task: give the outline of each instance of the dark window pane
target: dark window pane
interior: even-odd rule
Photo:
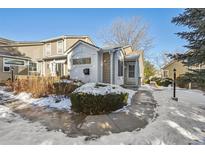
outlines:
[[[134,78],[135,76],[135,65],[129,65],[129,76],[130,78]]]
[[[9,72],[10,71],[10,67],[4,66],[4,70],[5,72]]]
[[[29,71],[37,71],[37,63],[29,62]]]

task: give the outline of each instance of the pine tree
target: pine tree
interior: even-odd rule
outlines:
[[[205,9],[201,9],[194,8],[190,9],[185,9],[185,11],[181,14],[179,14],[179,16],[173,18],[172,21],[174,24],[188,27],[189,31],[178,32],[177,34],[180,38],[185,39],[188,43],[188,44],[184,46],[188,49],[188,52],[181,54],[178,53],[173,55],[169,55],[170,57],[181,61],[187,66],[191,67],[195,67],[201,65],[205,65]],[[195,70],[190,69],[191,72],[185,74],[190,80],[191,81],[197,82],[200,86],[204,87],[205,85],[205,69],[198,69],[200,70],[194,69]],[[201,79],[199,80],[195,81],[197,80],[195,79]]]

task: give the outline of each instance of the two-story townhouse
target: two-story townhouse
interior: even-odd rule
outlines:
[[[112,48],[102,48],[95,46],[91,39],[87,36],[71,36],[66,35],[58,37],[49,39],[36,42],[19,42],[13,41],[9,42],[5,45],[0,45],[0,49],[4,50],[11,54],[15,52],[20,55],[17,57],[11,57],[3,58],[2,70],[5,70],[1,73],[9,75],[10,66],[15,66],[15,70],[21,70],[21,75],[30,75],[53,76],[65,76],[69,75],[72,79],[76,79],[85,82],[101,82],[135,87],[139,86],[143,80],[143,51],[134,51],[131,46],[120,46]],[[20,72],[14,71],[17,76]]]
[[[7,79],[11,77],[10,68],[11,66],[15,68],[14,75],[30,75],[53,76],[63,76],[68,75],[67,66],[67,57],[64,53],[74,44],[78,41],[82,40],[89,43],[94,44],[91,39],[87,36],[78,36],[65,35],[53,38],[36,42],[20,41],[22,42],[9,40],[8,39],[0,38],[0,63],[1,61],[0,68],[0,82]],[[23,67],[25,71],[21,71],[21,74],[18,70]],[[10,63],[6,61],[13,61]]]
[[[41,59],[39,59],[39,64],[41,67],[41,74],[47,76],[47,75],[52,76],[64,76],[68,75],[70,71],[67,66],[67,56],[65,53],[70,47],[74,45],[77,41],[81,40],[91,44],[94,44],[92,40],[87,36],[61,36],[59,37],[53,38],[41,41],[42,42],[44,43],[43,52],[43,58]]]

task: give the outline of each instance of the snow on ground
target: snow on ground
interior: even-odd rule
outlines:
[[[69,98],[66,98],[62,96],[57,96],[59,97],[53,96],[48,96],[50,97],[41,98],[32,102],[32,104],[40,106],[44,106],[52,108],[55,108],[60,110],[67,109],[65,110],[70,110],[71,108],[71,102]]]
[[[59,83],[72,83],[76,85],[81,86],[83,83],[80,81],[72,80],[66,79],[62,79],[57,82]]]
[[[128,93],[128,100],[127,102],[129,106],[131,104],[131,100],[133,96],[133,95],[137,92],[129,89],[126,89],[120,86],[116,85],[107,84],[101,83],[95,84],[97,83],[87,83],[83,85],[75,90],[74,92],[79,92],[91,94],[96,95],[104,95],[112,93],[120,94],[121,93]]]
[[[26,120],[22,118],[17,114],[13,113],[10,109],[4,106],[0,105],[0,144],[51,144],[82,144],[83,138],[84,137],[74,138],[70,138],[66,137],[66,135],[61,132],[57,131],[47,131],[46,127],[42,126],[39,122],[31,122]]]
[[[23,102],[35,105],[42,106],[59,109],[60,110],[66,110],[70,111],[71,107],[71,102],[70,98],[66,97],[60,96],[51,95],[48,97],[39,98],[35,99],[31,97],[31,94],[24,92],[22,92],[16,95],[13,94],[15,93],[9,92],[5,92],[5,88],[3,87],[0,88],[0,93],[7,95],[9,95],[11,98],[23,101]],[[124,93],[128,93],[128,100],[127,102],[129,106],[131,104],[131,100],[136,91],[131,90],[122,88],[122,87],[116,85],[112,85],[106,84],[108,85],[96,87],[96,83],[87,83],[76,89],[74,92],[81,92],[88,93],[96,95],[100,94],[103,95],[111,93],[118,93],[116,94]],[[68,80],[62,80],[59,82],[64,82],[69,83],[74,81]],[[124,108],[117,111],[117,112],[126,110],[125,106]]]
[[[163,88],[159,90],[155,90],[151,88],[142,87],[143,90],[148,90],[152,92],[155,100],[156,100],[159,106],[157,108],[158,118],[154,121],[148,124],[145,128],[138,131],[128,132],[124,132],[116,134],[112,134],[105,136],[89,138],[92,140],[88,140],[85,136],[74,138],[68,137],[61,132],[52,131],[48,131],[39,123],[35,122],[31,123],[21,118],[17,115],[13,113],[7,108],[1,105],[0,106],[0,144],[205,144],[205,95],[201,92],[195,90],[177,89],[177,96],[180,100],[177,102],[171,100],[172,92],[172,88]]]
[[[67,97],[61,96],[57,96],[51,95],[47,97],[37,98],[35,99],[31,97],[31,94],[24,92],[22,92],[16,95],[15,96],[13,92],[6,92],[4,87],[1,87],[0,90],[0,94],[7,95],[10,99],[19,100],[25,103],[31,104],[39,106],[49,107],[50,108],[54,108],[60,110],[66,110],[70,111],[71,106],[71,102],[69,98]],[[0,103],[1,105],[1,101]]]

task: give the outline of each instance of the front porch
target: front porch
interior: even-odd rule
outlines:
[[[67,56],[55,56],[57,57],[52,57],[44,58],[42,64],[43,64],[42,67],[43,71],[41,72],[43,72],[43,76],[61,77],[66,76],[68,75],[67,68]]]

